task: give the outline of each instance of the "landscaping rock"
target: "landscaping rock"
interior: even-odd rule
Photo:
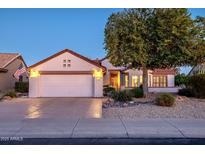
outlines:
[[[109,106],[109,104],[105,103],[104,103],[102,107],[104,108],[108,108]]]
[[[177,96],[176,99],[177,101],[181,101],[182,102],[188,100],[189,98],[185,96]]]
[[[9,96],[5,96],[4,95],[3,100],[11,100],[13,98]]]
[[[182,101],[176,100],[176,105],[172,107],[166,107],[156,106],[154,100],[147,100],[146,103],[142,102],[135,101],[135,103],[133,104],[127,103],[129,107],[123,107],[123,104],[121,107],[109,108],[103,109],[103,118],[118,118],[120,114],[120,116],[125,119],[129,119],[148,118],[175,118],[196,119],[205,119],[205,99],[201,99],[193,98],[182,97],[180,99],[185,101]]]
[[[125,103],[121,106],[126,107],[129,105],[126,103]]]

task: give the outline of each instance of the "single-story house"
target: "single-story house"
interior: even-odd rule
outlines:
[[[15,82],[19,81],[28,81],[28,75],[25,73],[22,74],[19,78],[20,79],[16,79],[14,76],[15,73],[21,65],[24,65],[26,68],[26,64],[23,58],[20,54],[16,53],[0,53],[0,92],[2,92],[13,89],[15,86]]]
[[[77,53],[71,50],[65,49],[29,67],[30,76],[29,81],[29,96],[32,97],[103,97],[103,85],[109,85],[114,87],[117,89],[121,89],[133,87],[138,87],[142,82],[142,70],[134,70],[126,69],[122,67],[115,67],[105,58],[101,60],[92,60]],[[175,69],[170,69],[162,70],[158,69],[154,71],[149,71],[149,92],[175,92],[174,81]]]

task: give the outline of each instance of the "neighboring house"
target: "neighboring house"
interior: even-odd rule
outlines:
[[[126,69],[122,67],[115,67],[106,59],[102,59],[101,61],[95,60],[91,60],[71,50],[65,49],[29,67],[30,74],[29,83],[29,96],[32,97],[103,97],[103,85],[109,85],[114,87],[117,89],[122,89],[126,88],[137,87],[141,85],[143,79],[141,70],[136,70]],[[177,92],[177,88],[175,88],[174,83],[175,69],[170,69],[162,70],[158,69],[154,71],[149,71],[149,92]]]
[[[194,66],[188,74],[188,75],[193,76],[191,75],[201,74],[205,74],[205,63],[203,64],[201,64]]]
[[[15,86],[15,82],[18,81],[14,76],[14,74],[20,66],[21,65],[23,64],[26,68],[26,65],[21,55],[17,53],[0,53],[0,92],[3,92],[14,88]],[[25,73],[21,75],[19,79],[21,81],[28,81],[28,77],[26,73]]]
[[[106,67],[106,72],[103,79],[103,84],[105,85],[109,85],[115,88],[116,89],[123,89],[128,88],[139,87],[143,82],[143,74],[142,70],[134,69],[127,69],[123,67],[116,67],[111,64],[108,59],[105,58],[97,61],[103,66]],[[153,70],[149,70],[148,73],[148,82],[149,92],[178,92],[178,88],[174,86],[174,80],[176,72],[176,70],[174,69],[157,69]]]

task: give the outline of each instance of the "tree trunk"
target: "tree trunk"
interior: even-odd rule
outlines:
[[[142,67],[143,71],[143,89],[144,97],[146,98],[148,94],[148,71],[146,67],[147,66],[144,66]]]

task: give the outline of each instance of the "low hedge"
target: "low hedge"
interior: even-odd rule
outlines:
[[[27,93],[29,88],[29,83],[27,82],[16,82],[15,85],[15,90],[16,92]]]

